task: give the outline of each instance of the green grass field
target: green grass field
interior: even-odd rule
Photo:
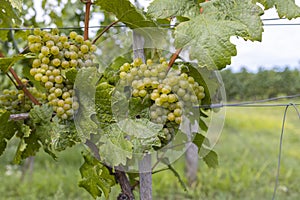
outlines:
[[[153,199],[166,200],[198,199],[221,200],[241,199],[245,200],[260,199],[271,199],[275,182],[281,126],[284,107],[274,108],[227,108],[226,121],[223,131],[215,148],[219,156],[219,168],[210,170],[201,160],[199,168],[198,181],[185,193],[172,173],[167,171],[153,175]],[[1,199],[12,200],[18,199],[27,200],[44,199],[59,200],[92,199],[85,190],[77,186],[80,175],[78,169],[82,162],[81,152],[83,147],[78,146],[60,154],[59,160],[55,162],[47,155],[42,152],[35,157],[34,167],[32,175],[26,174],[22,182],[20,167],[9,165],[15,149],[8,149],[0,160],[0,178],[1,182],[0,189]],[[300,193],[300,124],[295,111],[289,108],[284,136],[282,158],[278,189],[276,199],[284,199],[293,200],[299,199]],[[185,180],[184,171],[184,157],[175,163],[176,168]],[[119,188],[114,188],[115,194]],[[114,195],[109,199],[116,199]]]

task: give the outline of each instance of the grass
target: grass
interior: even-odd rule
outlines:
[[[170,171],[167,171],[153,175],[153,199],[165,200],[198,199],[218,200],[237,199],[249,200],[256,199],[271,199],[275,182],[278,154],[280,132],[284,108],[227,108],[226,121],[223,131],[215,148],[219,156],[219,167],[215,169],[209,169],[201,160],[199,165],[198,181],[185,193],[176,178]],[[1,198],[11,200],[19,199],[26,200],[44,199],[48,200],[53,199],[92,199],[84,189],[78,187],[78,181],[80,177],[78,169],[83,161],[80,154],[83,147],[78,146],[60,154],[59,160],[55,162],[50,157],[43,153],[38,154],[35,158],[34,169],[32,176],[27,175],[23,181],[20,181],[21,176],[20,167],[7,169],[13,154],[13,148],[6,150],[5,155],[0,158],[0,178],[1,182],[0,189]],[[300,194],[300,172],[299,168],[300,164],[300,124],[294,111],[291,108],[288,113],[285,132],[283,142],[282,160],[279,181],[279,185],[276,199],[282,199],[295,200],[299,198]],[[180,158],[175,164],[176,168],[185,181],[184,170],[184,158]],[[116,195],[119,188],[114,188]],[[115,195],[109,199],[116,199]]]

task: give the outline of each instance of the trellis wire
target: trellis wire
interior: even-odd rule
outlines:
[[[41,30],[50,30],[54,29],[65,30],[85,29],[84,28],[83,26],[75,26],[73,27],[40,27]],[[300,23],[264,23],[263,26],[300,26]],[[4,27],[0,28],[0,31],[15,30],[13,31],[28,30],[33,30],[36,28],[28,27],[11,27],[3,28]],[[105,28],[109,26],[110,25],[99,25],[95,26],[89,26],[89,29]],[[159,24],[159,26],[164,27],[168,27],[171,29],[176,28],[174,27],[178,24],[173,25],[167,24]],[[120,25],[115,25],[111,27],[118,28],[125,28],[129,27],[124,24],[118,24]],[[275,21],[280,19],[275,18],[273,19],[265,19],[261,21]]]
[[[295,104],[291,103],[287,105],[286,106],[284,113],[282,122],[280,138],[279,147],[278,160],[277,167],[276,178],[274,188],[272,199],[273,200],[275,200],[277,188],[278,187],[280,171],[281,161],[282,150],[283,140],[284,130],[286,118],[287,112],[289,107],[292,106],[296,110],[299,120],[300,118],[300,113],[298,109]]]

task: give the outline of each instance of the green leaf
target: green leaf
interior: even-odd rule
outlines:
[[[21,13],[22,9],[22,6],[23,0],[9,0],[12,6],[12,7],[18,9]]]
[[[201,4],[204,12],[189,21],[183,22],[176,27],[175,34],[175,44],[176,48],[190,47],[190,58],[198,60],[200,66],[207,66],[208,69],[221,69],[232,63],[231,62],[231,57],[236,55],[237,53],[235,45],[230,42],[230,36],[240,36],[245,39],[261,41],[262,24],[260,17],[263,11],[256,5],[249,0],[242,1],[232,0],[215,0]]]
[[[53,108],[45,104],[41,106],[35,105],[30,111],[29,115],[31,120],[36,124],[45,124],[49,123],[53,113]]]
[[[161,124],[157,124],[152,122],[147,119],[143,118],[139,119],[125,119],[119,122],[118,124],[119,126],[122,130],[124,132],[128,135],[133,136],[137,138],[145,138],[156,137],[161,129],[163,128],[163,125]]]
[[[71,147],[75,145],[76,144],[81,142],[81,140],[77,132],[75,125],[73,121],[60,121],[58,117],[56,116],[52,118],[51,127],[51,148],[52,148],[56,151],[62,151],[69,147]]]
[[[17,62],[23,59],[33,58],[36,57],[32,54],[22,54],[18,55],[11,57],[0,58],[0,70],[1,70],[6,73],[9,69],[11,67]]]
[[[82,138],[89,138],[90,134],[94,134],[98,132],[98,128],[95,120],[94,120],[96,113],[96,105],[97,105],[95,96],[97,92],[96,89],[96,85],[98,81],[100,76],[96,68],[82,68],[77,74],[74,86],[75,92],[76,90],[76,95],[80,104],[79,109],[75,116],[74,120],[77,127],[78,133]]]
[[[214,150],[209,149],[210,145],[209,140],[203,135],[199,133],[197,133],[193,139],[193,143],[198,147],[198,152],[200,156],[204,154],[203,159],[208,166],[214,168],[218,166],[218,156]]]
[[[285,18],[291,19],[295,18],[300,17],[300,8],[295,2],[295,0],[255,0],[255,2],[258,2],[262,4],[265,8],[265,10],[269,9],[275,6],[277,10],[279,17],[282,18],[287,17]]]
[[[75,68],[69,68],[71,69],[67,69],[65,72],[65,75],[68,80],[72,83],[74,83],[76,79],[77,71]]]
[[[139,10],[128,0],[109,0],[111,1],[103,0],[96,0],[93,5],[97,5],[100,6],[102,10],[113,13],[118,19],[132,29],[136,28],[147,27],[156,27],[156,25],[153,21],[149,19]]]
[[[200,15],[191,20],[178,25],[175,31],[175,44],[176,48],[190,47],[190,59],[197,59],[200,66],[207,66],[208,69],[221,69],[232,63],[231,62],[231,57],[236,55],[237,53],[235,45],[230,42],[230,37],[238,32],[244,31],[246,27],[238,22],[229,21],[225,20],[218,20],[206,15]]]
[[[13,121],[9,120],[10,116],[10,113],[6,111],[0,110],[0,147],[0,154],[1,156],[6,147],[7,143],[14,135],[16,133],[17,129],[16,123]]]
[[[182,179],[180,175],[173,166],[169,164],[168,166],[169,170],[171,170],[176,178],[178,179],[178,181],[183,189],[185,190],[183,191],[187,191],[187,187],[183,180]]]
[[[114,86],[111,85],[106,82],[102,82],[104,83],[100,83],[96,88],[95,100],[97,116],[99,121],[99,124],[101,128],[104,128],[112,123],[116,122],[115,121],[115,120],[112,113],[111,100],[112,93],[114,89]]]
[[[102,193],[103,193],[107,200],[109,196],[111,189],[116,183],[114,178],[115,177],[110,174],[109,170],[96,159],[90,155],[83,155],[85,161],[79,169],[81,174],[82,180],[81,179],[78,186],[82,187],[88,191],[93,197],[95,200],[97,197],[101,197]]]
[[[255,4],[250,0],[216,0],[203,3],[201,5],[203,9],[203,14],[210,15],[218,20],[224,20],[240,22],[242,24],[247,28],[236,36],[240,36],[247,40],[257,41],[261,41],[262,37],[263,28],[262,26],[263,24],[260,17],[264,12],[259,6]]]
[[[97,144],[99,148],[99,154],[101,155],[101,159],[102,159],[111,166],[125,165],[127,160],[132,158],[133,146],[131,142],[126,138],[124,133],[120,128],[118,124],[115,123],[108,126],[102,131],[106,134],[105,135],[101,135],[101,137],[98,143]]]
[[[200,7],[199,2],[197,2],[189,0],[175,0],[177,1],[171,0],[154,0],[154,1],[150,3],[149,7],[147,8],[147,12],[151,17],[156,18],[160,18],[162,19],[177,16],[187,17],[191,19],[192,18],[200,14]],[[205,0],[201,1],[204,2],[204,1]]]
[[[8,28],[21,24],[21,21],[18,15],[10,3],[6,0],[2,0],[0,6],[0,28]],[[10,31],[6,30],[2,30],[0,36],[0,40],[6,41],[7,39],[7,33]]]
[[[35,106],[31,109],[29,114],[30,118],[28,122],[31,126],[23,125],[21,131],[22,135],[20,136],[21,140],[18,147],[14,160],[15,163],[20,163],[24,159],[30,156],[33,156],[39,151],[40,147],[43,147],[44,151],[55,159],[57,158],[53,151],[52,146],[52,138],[53,132],[58,130],[54,128],[58,125],[53,121],[51,121],[53,111],[52,107],[45,104],[40,106]]]
[[[218,166],[218,156],[216,152],[211,150],[203,159],[208,166],[208,167],[215,168]]]

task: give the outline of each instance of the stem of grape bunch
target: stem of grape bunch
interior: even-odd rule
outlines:
[[[13,66],[9,66],[9,72],[10,72],[17,83],[17,89],[22,89],[24,91],[25,95],[27,95],[30,100],[36,105],[40,105],[39,101],[30,93],[26,87],[26,85],[24,85],[20,79],[17,74],[12,67]],[[1,51],[0,53],[0,57],[4,57],[4,56]]]

